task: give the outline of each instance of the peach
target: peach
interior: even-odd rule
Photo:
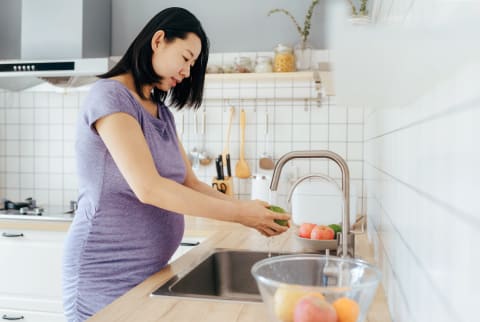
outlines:
[[[312,223],[302,223],[299,229],[299,236],[303,238],[307,238],[310,239],[311,232],[312,230],[316,225]]]
[[[333,229],[327,226],[322,225],[318,226],[317,224],[312,230],[310,238],[312,239],[319,240],[330,240],[334,239],[335,233]]]
[[[335,310],[332,305],[316,296],[306,295],[299,299],[295,307],[294,314],[294,322],[337,322],[337,315]]]

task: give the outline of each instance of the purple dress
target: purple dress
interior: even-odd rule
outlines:
[[[179,149],[173,115],[163,103],[158,106],[158,118],[153,117],[138,103],[124,85],[117,81],[104,79],[98,81],[94,84],[81,109],[77,126],[76,154],[79,189],[78,208],[66,240],[63,262],[63,298],[65,315],[69,321],[83,321],[150,276],[164,267],[179,245],[184,231],[184,220],[183,215],[141,203],[126,182],[98,134],[92,125],[100,118],[113,113],[122,112],[127,113],[135,118],[141,127],[160,175],[180,183],[185,182],[186,168]]]

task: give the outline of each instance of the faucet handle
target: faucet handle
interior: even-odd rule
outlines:
[[[358,217],[355,222],[352,226],[353,229],[352,229],[348,232],[355,235],[358,235],[366,233],[366,219],[365,215],[362,215]]]

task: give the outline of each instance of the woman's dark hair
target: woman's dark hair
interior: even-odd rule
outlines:
[[[151,40],[153,36],[157,31],[162,30],[165,32],[165,38],[167,42],[171,42],[178,38],[185,39],[189,33],[194,33],[201,39],[201,52],[190,72],[190,76],[184,80],[168,92],[162,91],[154,87],[150,98],[157,103],[164,102],[169,94],[170,103],[180,111],[186,104],[196,109],[200,106],[202,101],[206,68],[208,62],[209,48],[209,42],[199,20],[191,13],[185,9],[177,7],[171,7],[163,10],[153,17],[146,25],[133,41],[122,58],[111,70],[104,74],[97,76],[101,78],[108,78],[129,72],[133,75],[137,94],[144,99],[146,98],[142,91],[142,86],[152,84],[160,81],[161,77],[154,72],[152,65],[152,55]]]

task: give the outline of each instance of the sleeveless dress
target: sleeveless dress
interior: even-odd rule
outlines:
[[[138,103],[124,85],[114,80],[103,79],[96,82],[85,99],[79,115],[77,126],[76,155],[79,190],[78,208],[66,239],[63,261],[63,294],[64,312],[69,322],[84,321],[117,298],[165,266],[172,255],[178,247],[184,232],[184,219],[183,215],[141,203],[127,184],[93,125],[98,119],[110,114],[118,112],[127,113],[135,118],[141,127],[160,175],[180,183],[185,182],[186,168],[179,149],[173,115],[165,105],[158,104],[158,118],[153,117]]]

